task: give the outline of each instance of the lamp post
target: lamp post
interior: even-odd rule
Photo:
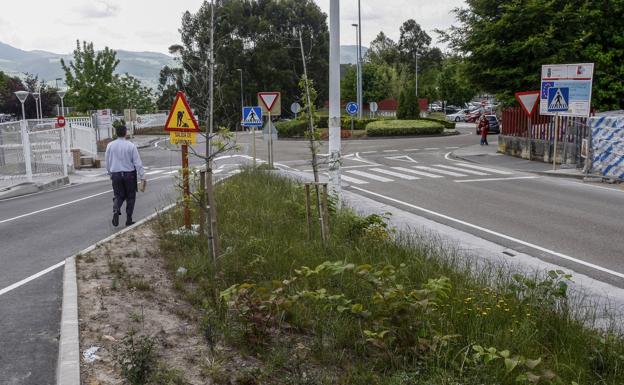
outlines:
[[[329,170],[330,188],[333,195],[338,199],[336,201],[339,206],[341,199],[341,178],[340,173],[341,151],[341,122],[340,99],[340,0],[330,0],[330,44],[329,67]]]
[[[243,72],[241,68],[236,69],[240,74],[240,79],[241,97],[241,116],[244,106],[244,95],[243,76]],[[242,127],[242,122],[241,124],[241,129]]]
[[[360,103],[358,113],[358,118],[361,119],[363,118],[363,80],[362,57],[362,31],[361,8],[361,2],[362,1],[358,0],[358,48],[357,52],[360,75],[359,81],[358,88]]]
[[[57,90],[57,95],[58,95],[61,101],[61,111],[60,116],[65,116],[64,105],[64,98],[66,94],[67,91],[65,90],[59,90],[58,92]]]
[[[39,120],[39,106],[38,102],[40,95],[40,93],[38,92],[33,92],[32,94],[35,100],[36,114],[36,119]]]
[[[362,89],[361,91],[362,83],[362,69],[360,57],[360,47],[361,43],[359,39],[360,39],[360,35],[359,30],[360,32],[359,24],[355,23],[351,25],[356,28],[356,57],[357,55],[356,64],[357,79],[356,82],[356,97],[359,108],[358,111],[358,118],[361,118],[360,113],[363,108],[362,101]]]
[[[415,88],[416,96],[418,99],[418,60],[419,56],[417,51],[416,53],[415,58]]]
[[[31,158],[29,137],[27,131],[27,124],[25,114],[25,109],[24,104],[30,92],[24,91],[16,91],[15,94],[19,100],[21,104],[22,110],[22,119],[20,123],[20,128],[22,141],[22,145],[24,157],[25,169],[28,181],[32,183],[32,171]]]

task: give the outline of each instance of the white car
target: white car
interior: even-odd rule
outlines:
[[[460,110],[461,111],[459,111],[455,113],[446,115],[446,119],[450,121],[458,122],[462,121],[462,122],[466,120],[466,114],[465,112]]]

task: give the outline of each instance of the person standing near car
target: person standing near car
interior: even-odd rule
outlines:
[[[113,213],[112,224],[118,227],[121,213],[121,207],[126,201],[126,227],[134,224],[132,217],[138,188],[137,179],[140,178],[142,182],[141,190],[144,191],[145,181],[145,171],[136,145],[126,139],[127,129],[125,126],[115,127],[117,139],[109,143],[106,148],[105,159],[107,171],[111,178],[114,195],[113,204]]]
[[[485,115],[482,115],[478,125],[478,128],[480,132],[481,136],[481,140],[480,144],[483,145],[489,145],[487,139],[487,137],[489,129],[489,122]]]

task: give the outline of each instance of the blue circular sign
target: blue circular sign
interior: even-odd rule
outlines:
[[[349,102],[346,106],[346,112],[351,115],[355,115],[357,114],[359,110],[359,106],[357,103],[353,102]]]

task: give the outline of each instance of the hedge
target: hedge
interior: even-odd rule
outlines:
[[[456,127],[456,123],[450,121],[432,118],[419,118],[419,120],[422,120],[436,122],[442,124],[445,128],[446,129],[455,129]]]
[[[379,120],[380,119],[376,119],[366,118],[360,120],[355,118],[354,119],[354,130],[364,130],[369,123]],[[316,123],[318,128],[328,128],[329,126],[328,122],[329,118],[328,116],[320,116],[316,118]],[[351,117],[341,117],[341,128],[344,130],[351,130]]]
[[[296,120],[284,121],[280,121],[274,124],[278,132],[278,136],[284,138],[301,137],[305,137],[305,134],[308,129],[308,120],[303,120],[298,119]]]
[[[374,122],[368,124],[366,129],[368,137],[391,136],[431,135],[442,134],[444,130],[444,126],[439,121],[429,121],[418,119],[420,120],[382,120]]]

